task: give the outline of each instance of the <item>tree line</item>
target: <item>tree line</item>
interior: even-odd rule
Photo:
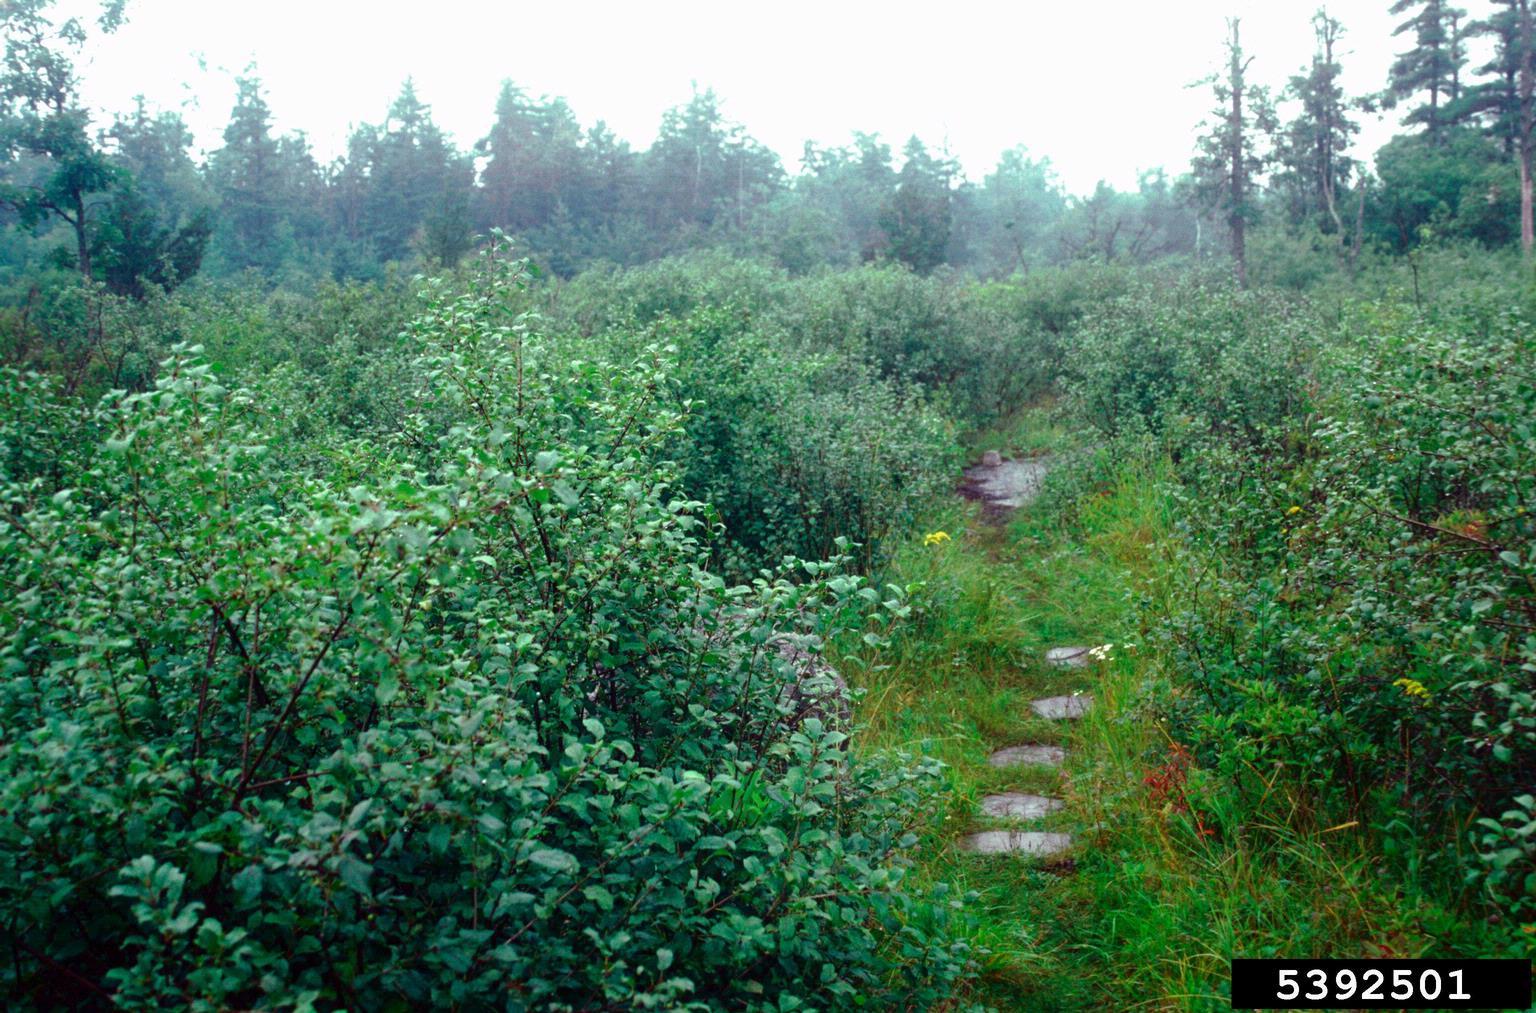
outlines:
[[[1317,47],[1309,66],[1290,80],[1280,96],[1296,109],[1295,117],[1282,124],[1270,88],[1252,80],[1237,18],[1228,20],[1224,70],[1209,81],[1218,104],[1209,118],[1192,167],[1191,188],[1201,206],[1222,217],[1239,279],[1246,274],[1245,233],[1266,218],[1336,237],[1350,263],[1368,242],[1400,254],[1437,238],[1472,240],[1494,248],[1519,240],[1526,256],[1532,254],[1532,138],[1536,109],[1533,99],[1533,26],[1530,0],[1494,0],[1488,17],[1475,19],[1443,0],[1395,0],[1389,11],[1403,18],[1393,34],[1410,40],[1409,48],[1397,56],[1381,92],[1350,97],[1342,90],[1339,46],[1346,28],[1323,9],[1312,17]],[[1404,130],[1376,152],[1374,172],[1350,154],[1361,113],[1401,109]],[[1469,70],[1469,42],[1480,39],[1491,42],[1492,59]]]
[[[1254,228],[1271,227],[1322,239],[1351,264],[1366,247],[1400,253],[1439,238],[1531,248],[1532,38],[1530,0],[1497,0],[1490,16],[1477,21],[1442,0],[1396,0],[1408,44],[1379,94],[1348,96],[1340,85],[1342,24],[1322,10],[1313,17],[1317,53],[1278,93],[1251,79],[1237,21],[1229,22],[1223,70],[1207,81],[1216,101],[1186,175],[1148,172],[1130,192],[1101,183],[1088,195],[1067,194],[1048,160],[1014,147],[978,182],[967,180],[954,159],[913,137],[897,152],[876,134],[855,132],[847,146],[805,146],[797,173],[725,114],[713,90],[700,90],[662,116],[655,142],[637,150],[601,120],[585,127],[563,98],[531,95],[510,81],[502,84],[489,130],[466,150],[442,130],[408,78],[381,121],[355,127],[342,156],[323,164],[303,133],[277,134],[259,76],[242,76],[221,145],[200,160],[181,116],[145,105],[100,127],[81,102],[73,62],[91,29],[110,34],[124,18],[124,0],[104,4],[94,25],[54,16],[54,0],[20,0],[5,7],[6,67],[0,83],[5,159],[0,184],[4,221],[44,244],[12,238],[0,250],[0,263],[23,264],[45,247],[53,259],[122,293],[138,296],[148,284],[169,288],[198,271],[369,279],[396,262],[431,267],[457,264],[492,228],[515,235],[543,268],[566,277],[596,263],[634,264],[700,247],[773,260],[794,273],[871,261],[898,261],[923,274],[945,266],[990,278],[1025,273],[1038,266],[1090,258],[1138,261],[1229,252],[1240,278],[1246,271],[1246,237]],[[1367,165],[1351,154],[1361,113],[1402,109],[1405,128]],[[1469,69],[1468,41],[1491,39],[1493,59]]]

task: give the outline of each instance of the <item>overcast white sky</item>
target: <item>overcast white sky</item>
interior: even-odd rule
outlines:
[[[1309,4],[1277,0],[1213,0],[983,3],[970,0],[917,4],[782,0],[773,3],[603,2],[528,4],[467,0],[130,0],[128,26],[92,46],[81,67],[87,99],[104,113],[130,109],[138,93],[160,108],[181,109],[203,148],[217,147],[233,101],[233,77],[254,61],[265,84],[278,129],[306,131],[323,162],[341,152],[351,124],[380,121],[408,75],[440,124],[466,148],[488,130],[500,80],[511,79],[532,94],[564,95],[585,126],[601,118],[638,148],[650,144],[664,109],[688,101],[692,81],[718,91],[726,114],[780,154],[788,171],[797,171],[804,141],[845,144],[854,129],[878,133],[896,149],[913,133],[959,158],[970,178],[980,181],[1003,150],[1019,143],[1052,160],[1069,191],[1088,193],[1099,179],[1130,188],[1143,168],[1185,169],[1198,125],[1212,104],[1208,89],[1188,87],[1217,67],[1228,15],[1240,15],[1255,78],[1278,89],[1309,60],[1313,47]],[[1388,0],[1336,0],[1327,7],[1347,28],[1343,56],[1346,88],[1353,94],[1381,89],[1393,54],[1409,45],[1407,37],[1392,38]],[[1365,122],[1360,148],[1371,152],[1396,129],[1392,123]],[[1487,0],[1469,0],[1471,16],[1483,14]],[[67,9],[86,9],[88,0],[65,0]]]

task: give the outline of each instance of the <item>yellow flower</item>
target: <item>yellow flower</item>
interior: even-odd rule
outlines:
[[[924,546],[936,546],[942,544],[951,540],[950,535],[943,531],[935,531],[924,536]]]
[[[1419,700],[1424,703],[1428,703],[1432,698],[1431,692],[1421,683],[1415,679],[1403,677],[1394,681],[1393,685],[1401,689],[1405,695]]]
[[[1302,512],[1303,508],[1298,505],[1292,505],[1286,512],[1286,516],[1293,516]]]

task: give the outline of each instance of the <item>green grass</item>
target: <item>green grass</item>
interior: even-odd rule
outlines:
[[[1224,1009],[1230,956],[1367,956],[1497,952],[1438,898],[1427,869],[1424,889],[1407,889],[1388,869],[1368,826],[1297,832],[1283,817],[1299,801],[1272,796],[1250,810],[1204,770],[1191,769],[1184,789],[1158,794],[1144,780],[1166,761],[1170,744],[1155,715],[1159,695],[1177,691],[1177,673],[1141,641],[1136,600],[1158,602],[1169,584],[1159,544],[1175,536],[1160,464],[1125,463],[1114,481],[1084,492],[1066,518],[1037,505],[1019,512],[1003,528],[983,524],[976,506],[956,500],[937,505],[927,528],[898,551],[886,579],[915,589],[913,618],[883,649],[850,646],[837,660],[863,695],[857,744],[863,751],[920,753],[945,762],[948,790],[921,835],[914,875],[973,895],[974,941],[987,952],[972,1000],[1001,1010]],[[1067,808],[1031,828],[1068,830],[1077,838],[1069,863],[967,854],[958,845],[965,834],[999,824],[978,815],[982,795],[1019,790],[1063,798]],[[1033,411],[974,444],[1016,454],[1062,449],[1068,440]],[[1059,743],[1069,750],[1064,768],[992,768],[986,760],[994,749],[1027,742]],[[1088,717],[1071,725],[1034,718],[1029,700],[1080,689],[1093,691],[1096,705]],[[1086,671],[1049,671],[1041,656],[1052,645],[1116,643],[1113,660]],[[951,539],[927,546],[922,535],[942,529]],[[1202,836],[1201,824],[1240,830]]]

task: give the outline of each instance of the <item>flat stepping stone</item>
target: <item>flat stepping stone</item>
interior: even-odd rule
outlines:
[[[1059,696],[1033,701],[1030,706],[1034,713],[1040,717],[1050,720],[1070,720],[1079,718],[1088,712],[1092,704],[1092,696],[1084,695]]]
[[[994,767],[1006,767],[1020,765],[1060,766],[1064,761],[1066,753],[1062,747],[1052,745],[1034,744],[1026,744],[1003,748],[993,753],[989,758],[988,763]]]
[[[1026,856],[1047,857],[1059,854],[1068,850],[1073,842],[1069,834],[1061,833],[1005,830],[995,830],[971,834],[963,840],[962,847],[969,852],[989,855],[1006,854]]]
[[[1048,465],[1041,459],[1004,460],[999,457],[996,464],[988,463],[993,456],[990,452],[981,463],[965,470],[961,490],[964,495],[978,500],[995,509],[1008,510],[1015,509],[1035,498],[1041,487]]]
[[[1093,648],[1086,646],[1064,646],[1048,649],[1045,654],[1046,663],[1052,667],[1063,668],[1080,668],[1089,666],[1094,660],[1090,653]]]
[[[1004,793],[985,796],[981,801],[982,810],[988,817],[1027,820],[1038,820],[1053,812],[1064,808],[1064,803],[1060,800],[1042,796],[1018,793]]]

